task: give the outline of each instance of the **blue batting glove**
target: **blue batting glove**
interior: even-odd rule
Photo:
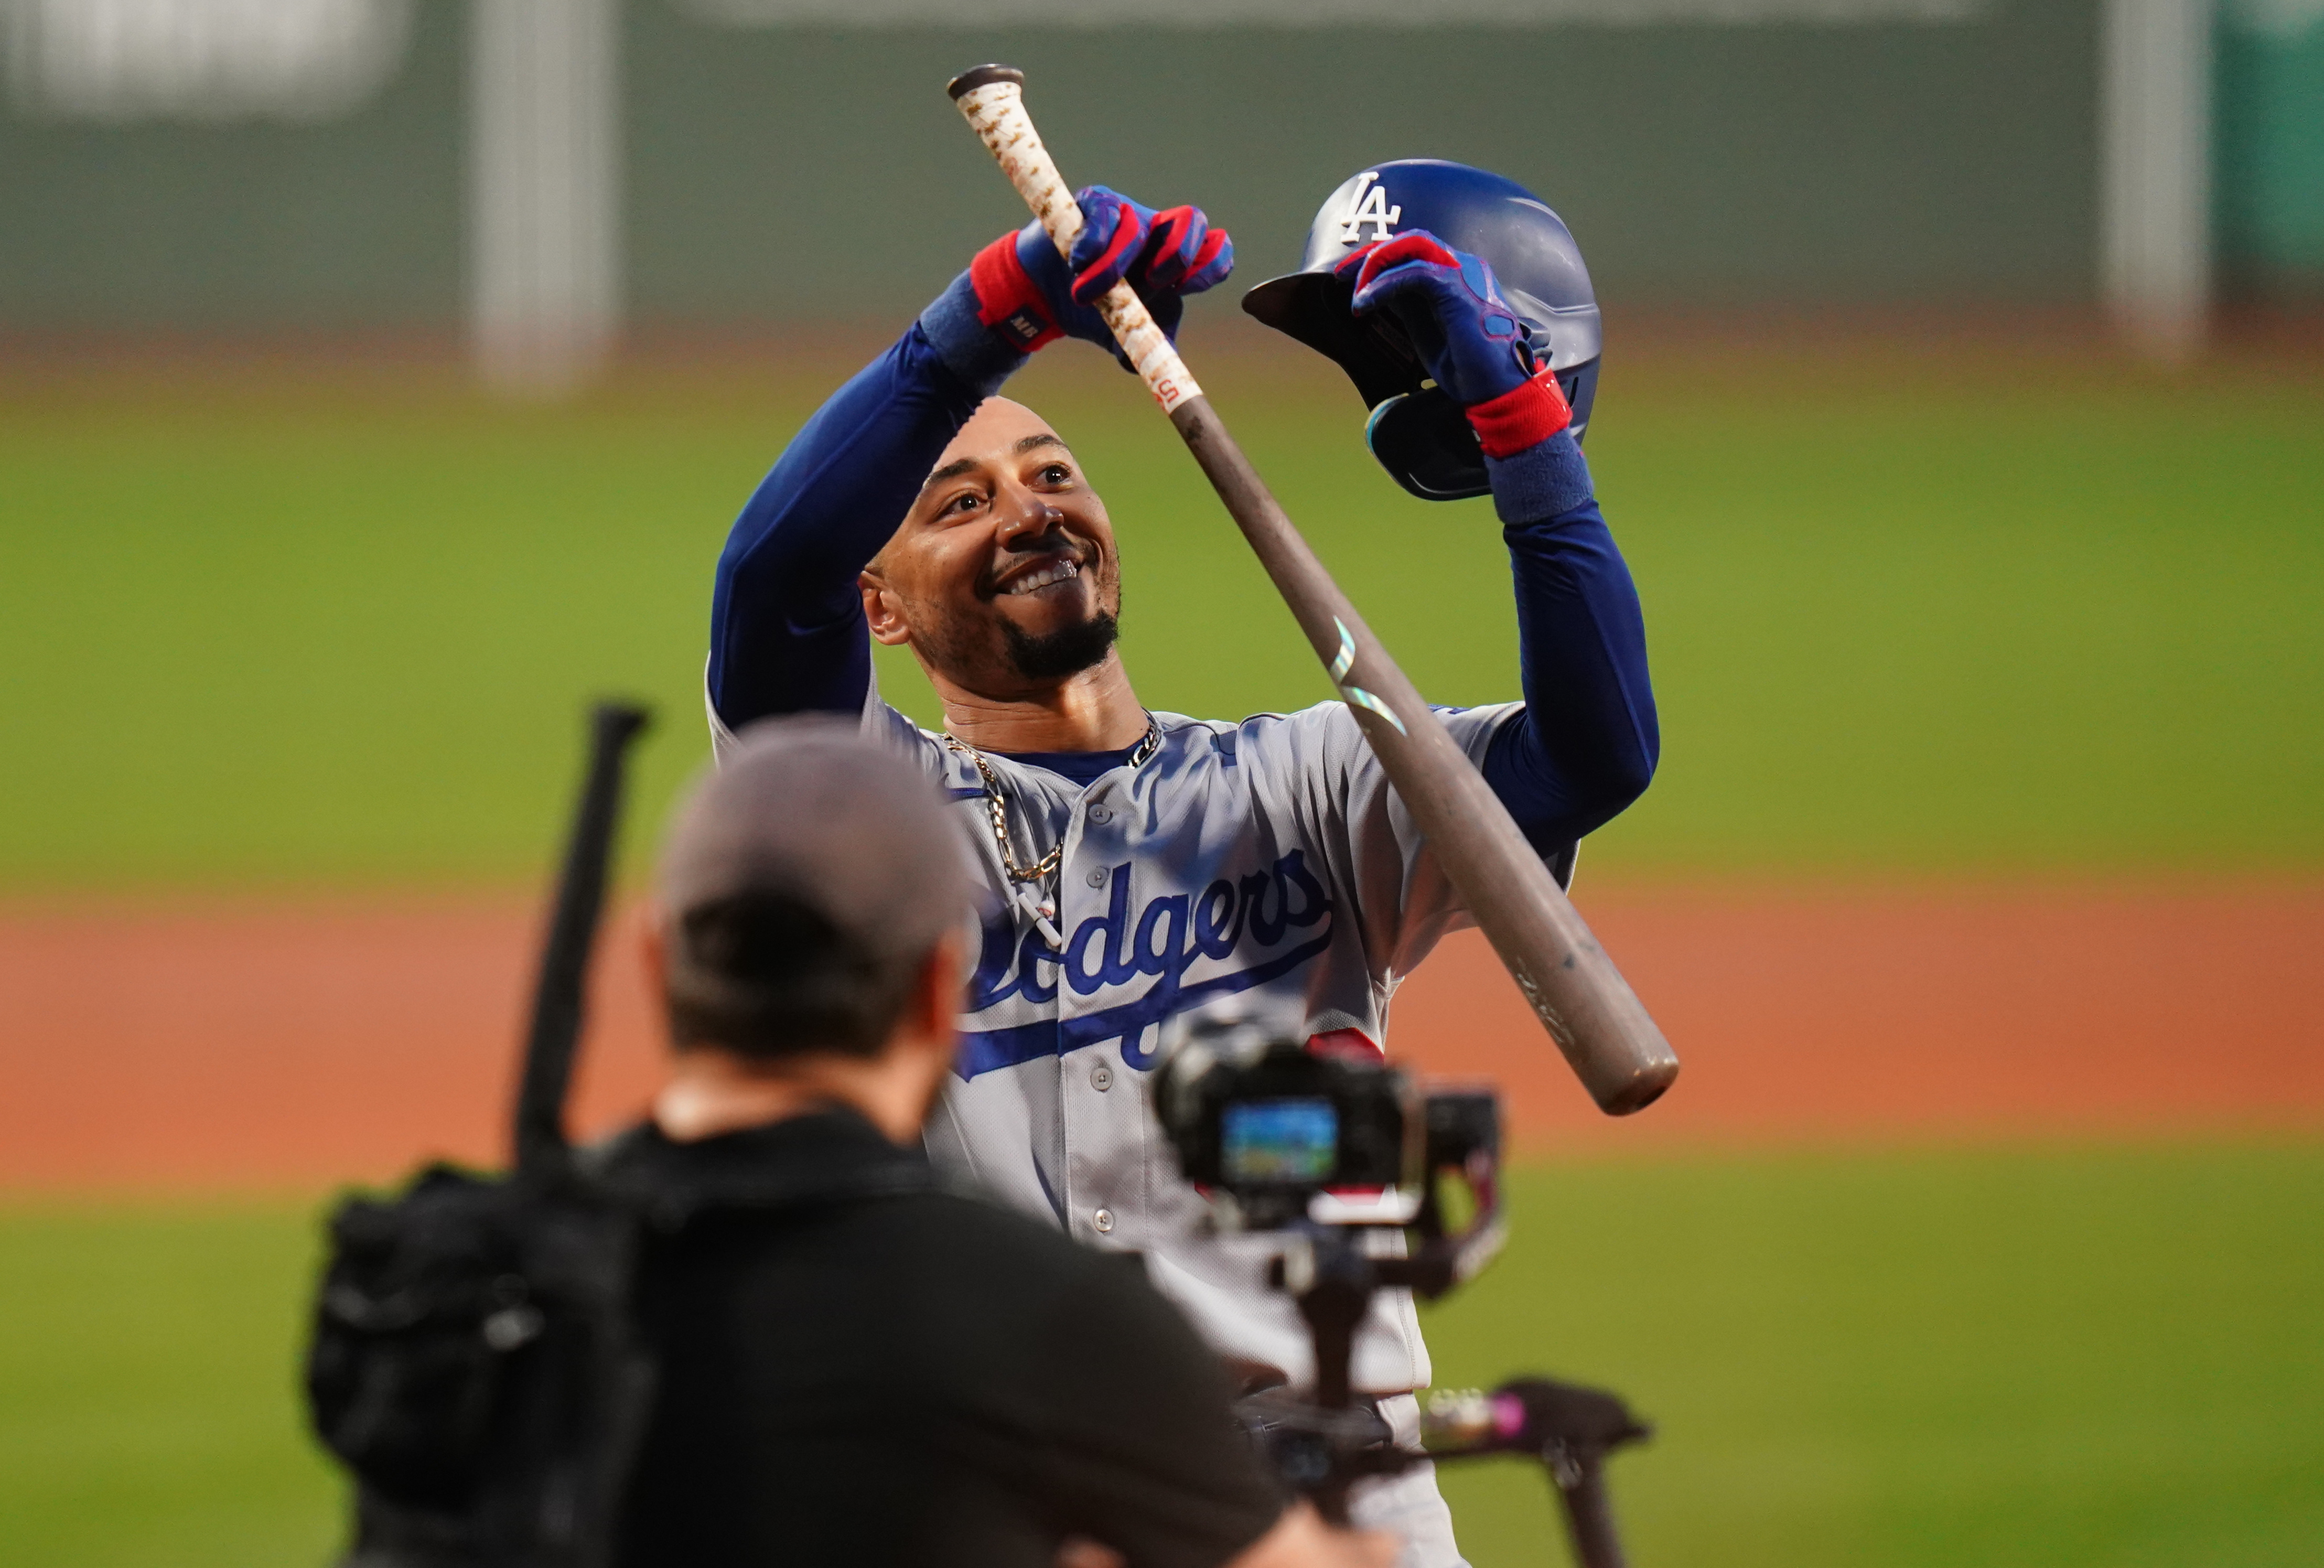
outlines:
[[[1536,374],[1524,326],[1499,293],[1489,265],[1480,257],[1452,249],[1425,230],[1413,230],[1349,254],[1333,270],[1354,282],[1353,310],[1360,315],[1384,309],[1403,327],[1433,381],[1462,407],[1490,401],[1516,390]]]
[[[1186,205],[1157,211],[1101,185],[1076,193],[1084,223],[1068,266],[1038,220],[996,241],[976,257],[968,272],[982,323],[1019,353],[1029,353],[1062,334],[1101,345],[1121,355],[1093,302],[1116,282],[1126,278],[1166,334],[1175,339],[1185,296],[1207,290],[1227,278],[1234,263],[1231,242],[1225,231],[1212,228],[1202,210]]]

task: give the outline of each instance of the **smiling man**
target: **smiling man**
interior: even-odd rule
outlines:
[[[985,401],[952,442],[898,532],[862,575],[862,603],[871,634],[886,644],[912,646],[945,706],[948,732],[986,750],[1080,752],[1136,743],[1148,726],[1114,648],[1121,605],[1119,560],[1105,508],[1081,475],[1069,447],[1034,411],[997,395]]]
[[[1111,517],[1060,430],[996,392],[1030,352],[1064,335],[1111,347],[1090,300],[1125,276],[1170,331],[1188,295],[1226,277],[1231,248],[1191,207],[1157,212],[1095,187],[1079,196],[1087,226],[1070,270],[1037,225],[992,244],[889,350],[837,392],[799,433],[744,509],[718,566],[707,679],[712,724],[723,747],[751,719],[804,709],[846,713],[924,765],[946,790],[987,894],[954,1079],[925,1136],[936,1162],[1093,1245],[1143,1251],[1152,1275],[1253,1388],[1309,1379],[1313,1360],[1296,1312],[1263,1282],[1264,1239],[1204,1237],[1202,1198],[1182,1180],[1145,1093],[1167,1024],[1208,1009],[1259,1017],[1325,1051],[1379,1052],[1394,985],[1466,917],[1342,705],[1217,722],[1147,709],[1117,650],[1122,568]],[[1540,853],[1568,868],[1576,839],[1617,814],[1646,786],[1658,749],[1637,595],[1594,501],[1557,381],[1536,365],[1485,263],[1411,232],[1347,258],[1354,310],[1395,312],[1478,434],[1516,571],[1525,700],[1444,715]],[[1354,1380],[1407,1441],[1429,1366],[1408,1298],[1384,1297],[1358,1341]],[[1403,1533],[1410,1564],[1458,1563],[1448,1517],[1425,1468],[1357,1498],[1358,1520]],[[870,639],[910,648],[943,701],[944,730],[923,732],[878,698]],[[1137,1355],[1136,1345],[1091,1344],[1092,1356]]]

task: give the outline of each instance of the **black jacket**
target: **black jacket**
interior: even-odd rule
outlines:
[[[610,1151],[604,1174],[648,1200],[649,1225],[639,1276],[640,1319],[659,1366],[659,1392],[624,1514],[622,1562],[641,1568],[922,1564],[1048,1566],[1066,1535],[1088,1536],[1120,1550],[1135,1568],[1214,1568],[1258,1538],[1278,1517],[1284,1499],[1229,1416],[1230,1378],[1131,1257],[1083,1250],[1052,1229],[988,1203],[937,1190],[919,1151],[899,1149],[853,1112],[834,1111],[682,1146],[642,1127]]]

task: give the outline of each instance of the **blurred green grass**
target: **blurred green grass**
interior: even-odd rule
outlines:
[[[1782,351],[1649,346],[1610,360],[1590,446],[1600,493],[1645,594],[1667,751],[1655,789],[1592,847],[1600,871],[1964,871],[2315,867],[2324,844],[2324,381],[2233,359],[2174,378],[2063,350],[1953,346],[1891,337]],[[16,676],[0,719],[0,886],[430,882],[529,877],[544,860],[577,750],[576,705],[597,689],[641,691],[665,714],[643,779],[650,812],[706,752],[698,697],[710,571],[729,519],[788,434],[852,361],[828,346],[633,369],[608,392],[567,409],[514,409],[475,399],[451,371],[289,367],[0,378],[0,659]],[[1486,503],[1433,507],[1403,497],[1360,451],[1354,400],[1328,365],[1231,344],[1203,362],[1215,400],[1347,587],[1432,697],[1464,703],[1513,696],[1515,634],[1502,552]],[[1095,358],[1046,355],[1017,389],[1076,444],[1115,515],[1129,562],[1126,653],[1150,705],[1213,715],[1309,704],[1327,688],[1231,526],[1133,383]],[[925,718],[928,694],[907,659],[883,660],[890,695]]]
[[[341,1530],[338,1483],[319,1453],[305,1439],[294,1397],[297,1351],[317,1231],[302,1210],[281,1204],[28,1206],[22,1197],[0,1213],[0,1563],[14,1568],[174,1568],[320,1564]]]
[[[2324,1554],[2324,1494],[2312,1482],[2324,1440],[2324,1153],[2311,1148],[2190,1147],[2126,1149],[1729,1156],[1529,1167],[1512,1183],[1517,1239],[1492,1272],[1427,1315],[1440,1385],[1536,1369],[1618,1388],[1658,1425],[1655,1441],[1614,1462],[1614,1498],[1640,1564],[1809,1567],[2296,1568]],[[322,1562],[342,1525],[338,1485],[303,1437],[294,1390],[296,1349],[316,1231],[302,1206],[23,1206],[0,1211],[0,1566],[70,1563],[85,1568],[265,1568]],[[1447,1474],[1463,1545],[1480,1568],[1563,1562],[1544,1481],[1513,1461]]]
[[[1425,1316],[1439,1386],[1482,1384],[1525,1367],[1618,1389],[1659,1431],[1609,1466],[1616,1505],[1639,1564],[1864,1568],[2126,1568],[2168,1564],[2282,1568],[2324,1560],[2324,1492],[2313,1484],[2324,1441],[2324,1342],[2316,1333],[2324,1272],[2324,1154],[2310,1149],[2163,1148],[1771,1156],[1526,1170],[1513,1187],[1517,1243],[1495,1270]],[[1538,1542],[1554,1517],[1540,1472],[1497,1460],[1446,1478],[1463,1543],[1480,1568],[1555,1562]]]

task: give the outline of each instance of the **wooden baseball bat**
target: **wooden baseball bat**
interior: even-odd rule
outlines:
[[[1674,1080],[1679,1063],[1661,1032],[1485,780],[1369,629],[1268,491],[1141,301],[1126,282],[1117,282],[1096,305],[1122,350],[1169,417],[1285,599],[1447,875],[1543,1023],[1599,1106],[1609,1114],[1629,1114],[1654,1102]],[[1067,257],[1084,224],[1079,208],[1023,108],[1021,71],[986,64],[952,80],[949,94],[1056,244]]]

